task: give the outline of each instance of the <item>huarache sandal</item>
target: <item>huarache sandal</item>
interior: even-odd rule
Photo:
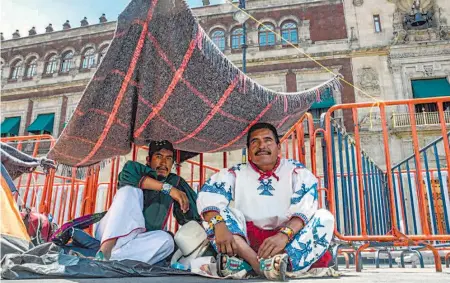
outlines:
[[[261,259],[260,262],[260,269],[263,273],[266,278],[273,281],[285,281],[286,279],[286,273],[288,265],[288,255],[286,254],[283,254],[279,255],[275,255],[274,257],[267,259]],[[279,260],[279,270],[275,270],[275,262],[278,258]]]
[[[239,272],[243,270],[246,270],[247,272],[252,270],[252,267],[246,262],[244,260],[237,257],[231,257],[225,254],[218,253],[217,258],[216,257],[217,271],[219,276],[224,277],[232,275]],[[226,262],[223,261],[223,259],[226,259]]]

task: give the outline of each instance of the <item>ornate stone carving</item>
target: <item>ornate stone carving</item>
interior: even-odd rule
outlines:
[[[392,59],[399,59],[415,57],[423,57],[437,56],[444,55],[450,55],[450,50],[448,49],[442,49],[438,50],[434,50],[434,51],[427,50],[419,52],[411,52],[403,53],[391,54],[390,57]]]
[[[364,0],[353,0],[353,5],[357,7],[359,7],[363,5],[364,4]]]
[[[424,65],[423,67],[425,76],[430,77],[431,75],[432,77],[434,73],[434,69],[433,65]]]
[[[376,93],[380,91],[379,79],[378,74],[376,70],[370,67],[366,67],[359,69],[357,74],[358,80],[358,84],[362,90],[367,91],[372,93]]]
[[[299,40],[302,42],[307,44],[313,42],[311,41],[310,30],[310,20],[305,20],[303,21],[302,21],[300,26],[299,27]]]
[[[389,0],[387,1],[396,5],[396,9],[398,12],[409,13],[410,13],[413,6],[417,1],[418,0]],[[425,11],[431,10],[434,5],[434,0],[421,0],[419,1],[420,5],[421,6],[419,7]]]
[[[396,5],[396,10],[393,16],[393,24],[394,34],[392,42],[393,45],[404,44],[414,42],[440,40],[445,40],[450,37],[448,30],[443,26],[446,21],[441,15],[440,10],[434,0],[387,0]],[[415,21],[416,17],[421,17],[421,21]]]

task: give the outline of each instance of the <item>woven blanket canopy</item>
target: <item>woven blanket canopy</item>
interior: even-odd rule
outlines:
[[[85,167],[115,156],[130,153],[132,144],[145,145],[151,140],[167,139],[173,143],[175,148],[183,151],[182,160],[191,157],[192,153],[229,151],[244,147],[247,132],[252,125],[258,122],[269,122],[276,126],[280,133],[285,133],[309,108],[313,103],[321,100],[322,94],[339,91],[339,79],[335,77],[314,88],[299,93],[278,93],[263,87],[245,75],[228,59],[220,51],[202,29],[184,0],[133,0],[119,17],[115,35],[106,55],[87,87],[81,100],[71,119],[48,157],[68,166]]]

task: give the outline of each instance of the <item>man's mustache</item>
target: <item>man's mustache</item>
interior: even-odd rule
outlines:
[[[257,155],[258,155],[262,153],[265,154],[266,153],[270,155],[271,155],[271,151],[269,150],[259,150],[254,154]]]
[[[159,166],[161,167],[157,167],[156,170],[164,170],[168,171],[168,168],[165,166]]]

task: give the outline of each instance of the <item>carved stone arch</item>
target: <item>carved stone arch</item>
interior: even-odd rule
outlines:
[[[97,50],[95,51],[99,52],[102,51],[105,47],[108,48],[111,42],[112,41],[103,41],[103,42],[99,44]]]
[[[72,52],[74,56],[77,55],[76,51],[74,47],[68,46],[69,47],[65,47],[60,54],[62,56],[68,52]]]
[[[32,59],[35,58],[39,61],[41,59],[39,54],[35,52],[30,52],[32,53],[27,54],[24,60],[25,63],[30,62],[28,61]]]
[[[225,25],[219,24],[215,24],[217,25],[213,25],[208,31],[208,36],[211,36],[212,32],[218,30],[223,30],[225,32],[225,36],[226,35],[228,31],[227,32],[227,27]]]
[[[241,28],[242,28],[242,25],[238,24],[233,24],[235,25],[230,25],[227,31],[229,32],[227,33],[231,35],[231,33],[234,29]]]
[[[10,66],[17,61],[20,60],[23,62],[24,61],[24,57],[21,55],[15,55],[8,63],[9,67]]]
[[[275,28],[275,29],[279,28],[279,26],[275,19],[269,18],[263,18],[259,20],[260,21],[254,24],[254,26],[253,26],[255,30],[259,30],[259,27],[262,25],[259,22],[264,24],[268,23],[272,24]]]
[[[47,61],[51,56],[56,55],[58,58],[60,54],[56,49],[52,49],[52,50],[47,51],[43,57],[41,58],[45,61]]]
[[[89,48],[93,48],[95,53],[96,51],[97,53],[97,50],[96,45],[92,43],[89,43],[85,45],[81,48],[80,53],[82,56],[85,52],[85,51],[89,49]]]
[[[278,27],[280,27],[281,28],[284,23],[289,22],[293,22],[297,24],[297,28],[301,23],[301,20],[297,17],[290,15],[281,17],[278,23]]]

